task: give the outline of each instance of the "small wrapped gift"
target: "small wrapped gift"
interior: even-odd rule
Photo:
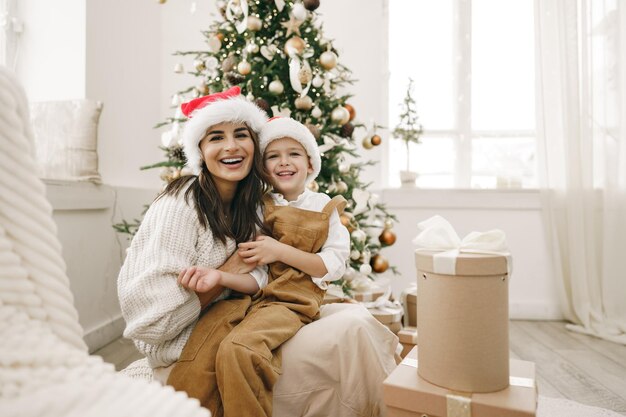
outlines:
[[[461,241],[449,223],[438,215],[418,225],[423,230],[414,241],[419,247],[415,255],[418,277],[417,325],[420,332],[419,373],[422,378],[434,384],[453,390],[468,392],[491,392],[505,389],[509,382],[508,311],[508,282],[510,274],[510,256],[507,251],[503,232],[497,230],[484,233],[472,233]]]
[[[385,293],[385,290],[377,287],[373,287],[369,290],[364,292],[354,292],[352,296],[354,300],[361,302],[369,302],[374,301]]]
[[[536,416],[537,403],[537,392],[535,380],[535,363],[517,360],[510,360],[510,366],[511,374],[510,383],[505,389],[490,393],[467,393],[452,391],[432,384],[420,377],[415,368],[422,365],[417,360],[418,350],[417,346],[406,356],[402,362],[387,378],[383,384],[383,394],[388,417],[407,417],[412,416],[421,417],[425,416],[434,417],[532,417]]]
[[[401,328],[401,319],[403,314],[403,310],[401,306],[398,302],[390,301],[391,292],[391,288],[388,288],[384,293],[374,301],[362,303],[377,320],[388,327],[392,332],[397,333]]]
[[[418,332],[416,327],[405,327],[397,333],[398,337],[401,344],[403,348],[400,355],[403,359],[417,344],[418,342]]]
[[[403,324],[404,327],[417,327],[417,288],[415,284],[413,285],[403,290],[400,297],[403,308],[404,309]]]

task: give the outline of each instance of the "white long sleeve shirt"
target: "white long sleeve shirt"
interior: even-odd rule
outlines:
[[[326,241],[317,255],[321,257],[328,272],[322,277],[311,277],[314,283],[324,290],[328,287],[328,283],[341,278],[345,272],[346,264],[350,251],[350,237],[348,231],[341,223],[337,210],[334,210],[329,219],[329,227],[328,236]],[[306,189],[295,201],[287,201],[281,194],[275,193],[271,194],[274,204],[278,206],[290,206],[296,208],[319,212],[321,212],[326,205],[331,199],[327,194],[319,193]],[[260,285],[267,282],[267,268],[258,267],[251,273]]]

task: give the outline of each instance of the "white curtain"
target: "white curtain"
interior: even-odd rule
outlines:
[[[537,60],[538,155],[545,219],[565,316],[571,322],[570,329],[626,344],[626,1],[615,0],[535,0]]]

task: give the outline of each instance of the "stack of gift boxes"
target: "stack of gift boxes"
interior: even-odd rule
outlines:
[[[375,286],[371,286],[367,291],[357,292],[353,293],[353,299],[358,302],[362,303],[375,318],[396,335],[402,330],[403,307],[398,303],[391,300],[391,292],[390,288],[385,289]]]
[[[417,322],[417,287],[413,285],[403,290],[401,294],[401,301],[403,308],[403,329],[398,333],[399,341],[402,347],[400,355],[403,359],[417,344],[418,339]]]
[[[504,251],[486,250],[482,246],[480,250],[434,250],[418,249],[415,256],[418,275],[417,308],[417,326],[419,330],[419,346],[414,348],[384,382],[384,394],[388,417],[408,416],[449,417],[530,417],[536,415],[537,399],[534,363],[509,359],[508,334],[508,283],[510,275],[510,257]],[[495,236],[479,236],[479,240],[488,241]],[[453,247],[462,246],[459,239]]]

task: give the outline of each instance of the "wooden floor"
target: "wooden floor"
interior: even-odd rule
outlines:
[[[564,322],[536,321],[512,321],[510,327],[510,347],[512,357],[535,362],[537,367],[537,382],[540,395],[570,399],[585,404],[608,409],[626,414],[626,346],[620,345],[566,330]],[[115,364],[117,370],[122,369],[140,356],[130,341],[120,338],[94,353],[101,356],[105,361]]]

